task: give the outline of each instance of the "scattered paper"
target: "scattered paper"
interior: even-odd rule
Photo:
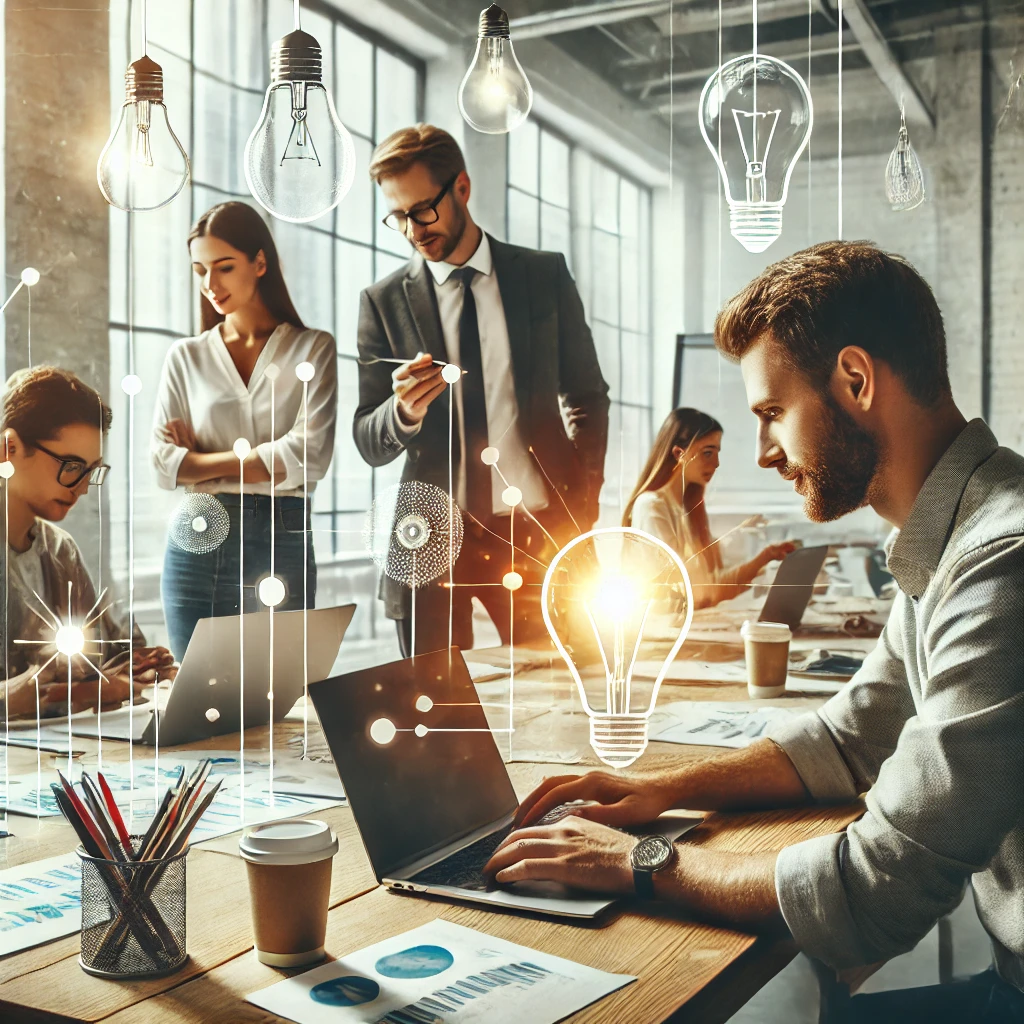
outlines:
[[[633,976],[610,974],[439,919],[247,996],[247,1001],[300,1024],[403,1024],[413,1021],[441,1024],[523,1024],[552,1024],[636,980]]]
[[[713,662],[684,659],[678,659],[669,665],[663,681],[690,681],[747,684],[747,674],[745,662],[731,661]],[[664,663],[663,661],[645,660],[638,660],[634,666],[633,677],[640,679],[656,679]]]
[[[741,748],[766,735],[773,724],[790,719],[800,712],[778,707],[740,703],[720,703],[679,701],[659,707],[652,716],[650,722],[650,739],[661,742]]]
[[[77,855],[72,853],[0,871],[0,956],[29,948],[78,931],[81,924],[81,864]]]

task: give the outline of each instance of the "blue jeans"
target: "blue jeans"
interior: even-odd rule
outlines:
[[[161,595],[171,651],[178,661],[183,657],[196,624],[200,618],[239,614],[240,531],[244,548],[244,582],[241,605],[244,612],[260,610],[256,591],[259,581],[270,573],[272,500],[268,495],[216,495],[228,512],[230,523],[229,534],[223,544],[211,553],[199,555],[186,552],[170,541],[167,546],[161,582]],[[277,608],[281,610],[301,609],[303,580],[303,535],[310,527],[309,509],[304,499],[297,497],[274,498],[275,559],[274,572],[286,585],[286,598]],[[307,549],[307,607],[314,608],[317,574],[310,532]]]

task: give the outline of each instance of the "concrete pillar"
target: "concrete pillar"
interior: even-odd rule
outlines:
[[[95,165],[110,128],[109,23],[107,0],[63,0],[58,7],[48,0],[7,0],[5,7],[5,218],[7,291],[15,284],[23,267],[31,264],[44,275],[32,292],[31,362],[57,364],[73,371],[106,395],[108,378],[108,209],[96,185]],[[7,373],[28,364],[28,300],[23,293],[14,300],[6,315],[5,352]],[[95,575],[101,529],[94,495],[82,500],[65,523],[79,543]]]

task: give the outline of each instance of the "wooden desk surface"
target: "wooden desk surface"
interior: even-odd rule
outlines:
[[[337,832],[341,846],[334,863],[327,941],[329,955],[341,956],[439,917],[608,971],[635,974],[640,980],[569,1018],[573,1023],[638,1024],[684,1019],[689,1022],[724,1021],[794,957],[796,949],[790,940],[760,938],[690,920],[675,909],[623,901],[593,923],[575,924],[388,893],[376,885],[349,809],[342,805],[316,813]],[[245,865],[233,852],[238,833],[230,839],[193,848],[188,860],[187,943],[190,959],[182,970],[166,978],[132,983],[111,982],[86,975],[78,965],[78,934],[0,959],[0,1016],[5,1021],[143,1021],[150,1023],[277,1021],[277,1017],[243,1001],[244,995],[274,983],[289,974],[260,964],[253,955]],[[732,851],[768,851],[841,829],[858,816],[860,807],[851,806],[749,814],[711,814],[686,840]],[[585,755],[577,765],[532,763],[508,765],[512,781],[521,797],[546,776],[589,770],[597,765],[587,746],[586,717],[560,708],[537,707],[515,733],[520,746],[543,748],[552,738],[552,720],[557,719],[559,739],[569,734]],[[0,867],[10,867],[73,850],[77,841],[64,819],[13,818],[16,836],[0,841]],[[745,687],[668,685],[659,700],[745,700]],[[641,767],[710,756],[711,748],[652,743]],[[10,748],[11,774],[35,771],[35,751]],[[524,694],[541,693],[552,680],[552,669],[523,674]],[[176,750],[224,749],[237,740],[232,737],[220,737]],[[288,721],[275,726],[275,745],[281,746],[302,727]],[[246,749],[267,747],[268,729],[246,730]],[[60,764],[60,756],[48,755],[43,765]],[[106,743],[104,753],[110,759],[117,744]],[[793,707],[821,703],[793,700]],[[95,749],[91,741],[82,740],[82,749]]]

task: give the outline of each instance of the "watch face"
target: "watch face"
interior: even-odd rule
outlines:
[[[673,844],[666,838],[662,836],[649,836],[640,840],[632,851],[632,861],[635,868],[640,870],[655,871],[667,864],[673,855],[674,851]]]

